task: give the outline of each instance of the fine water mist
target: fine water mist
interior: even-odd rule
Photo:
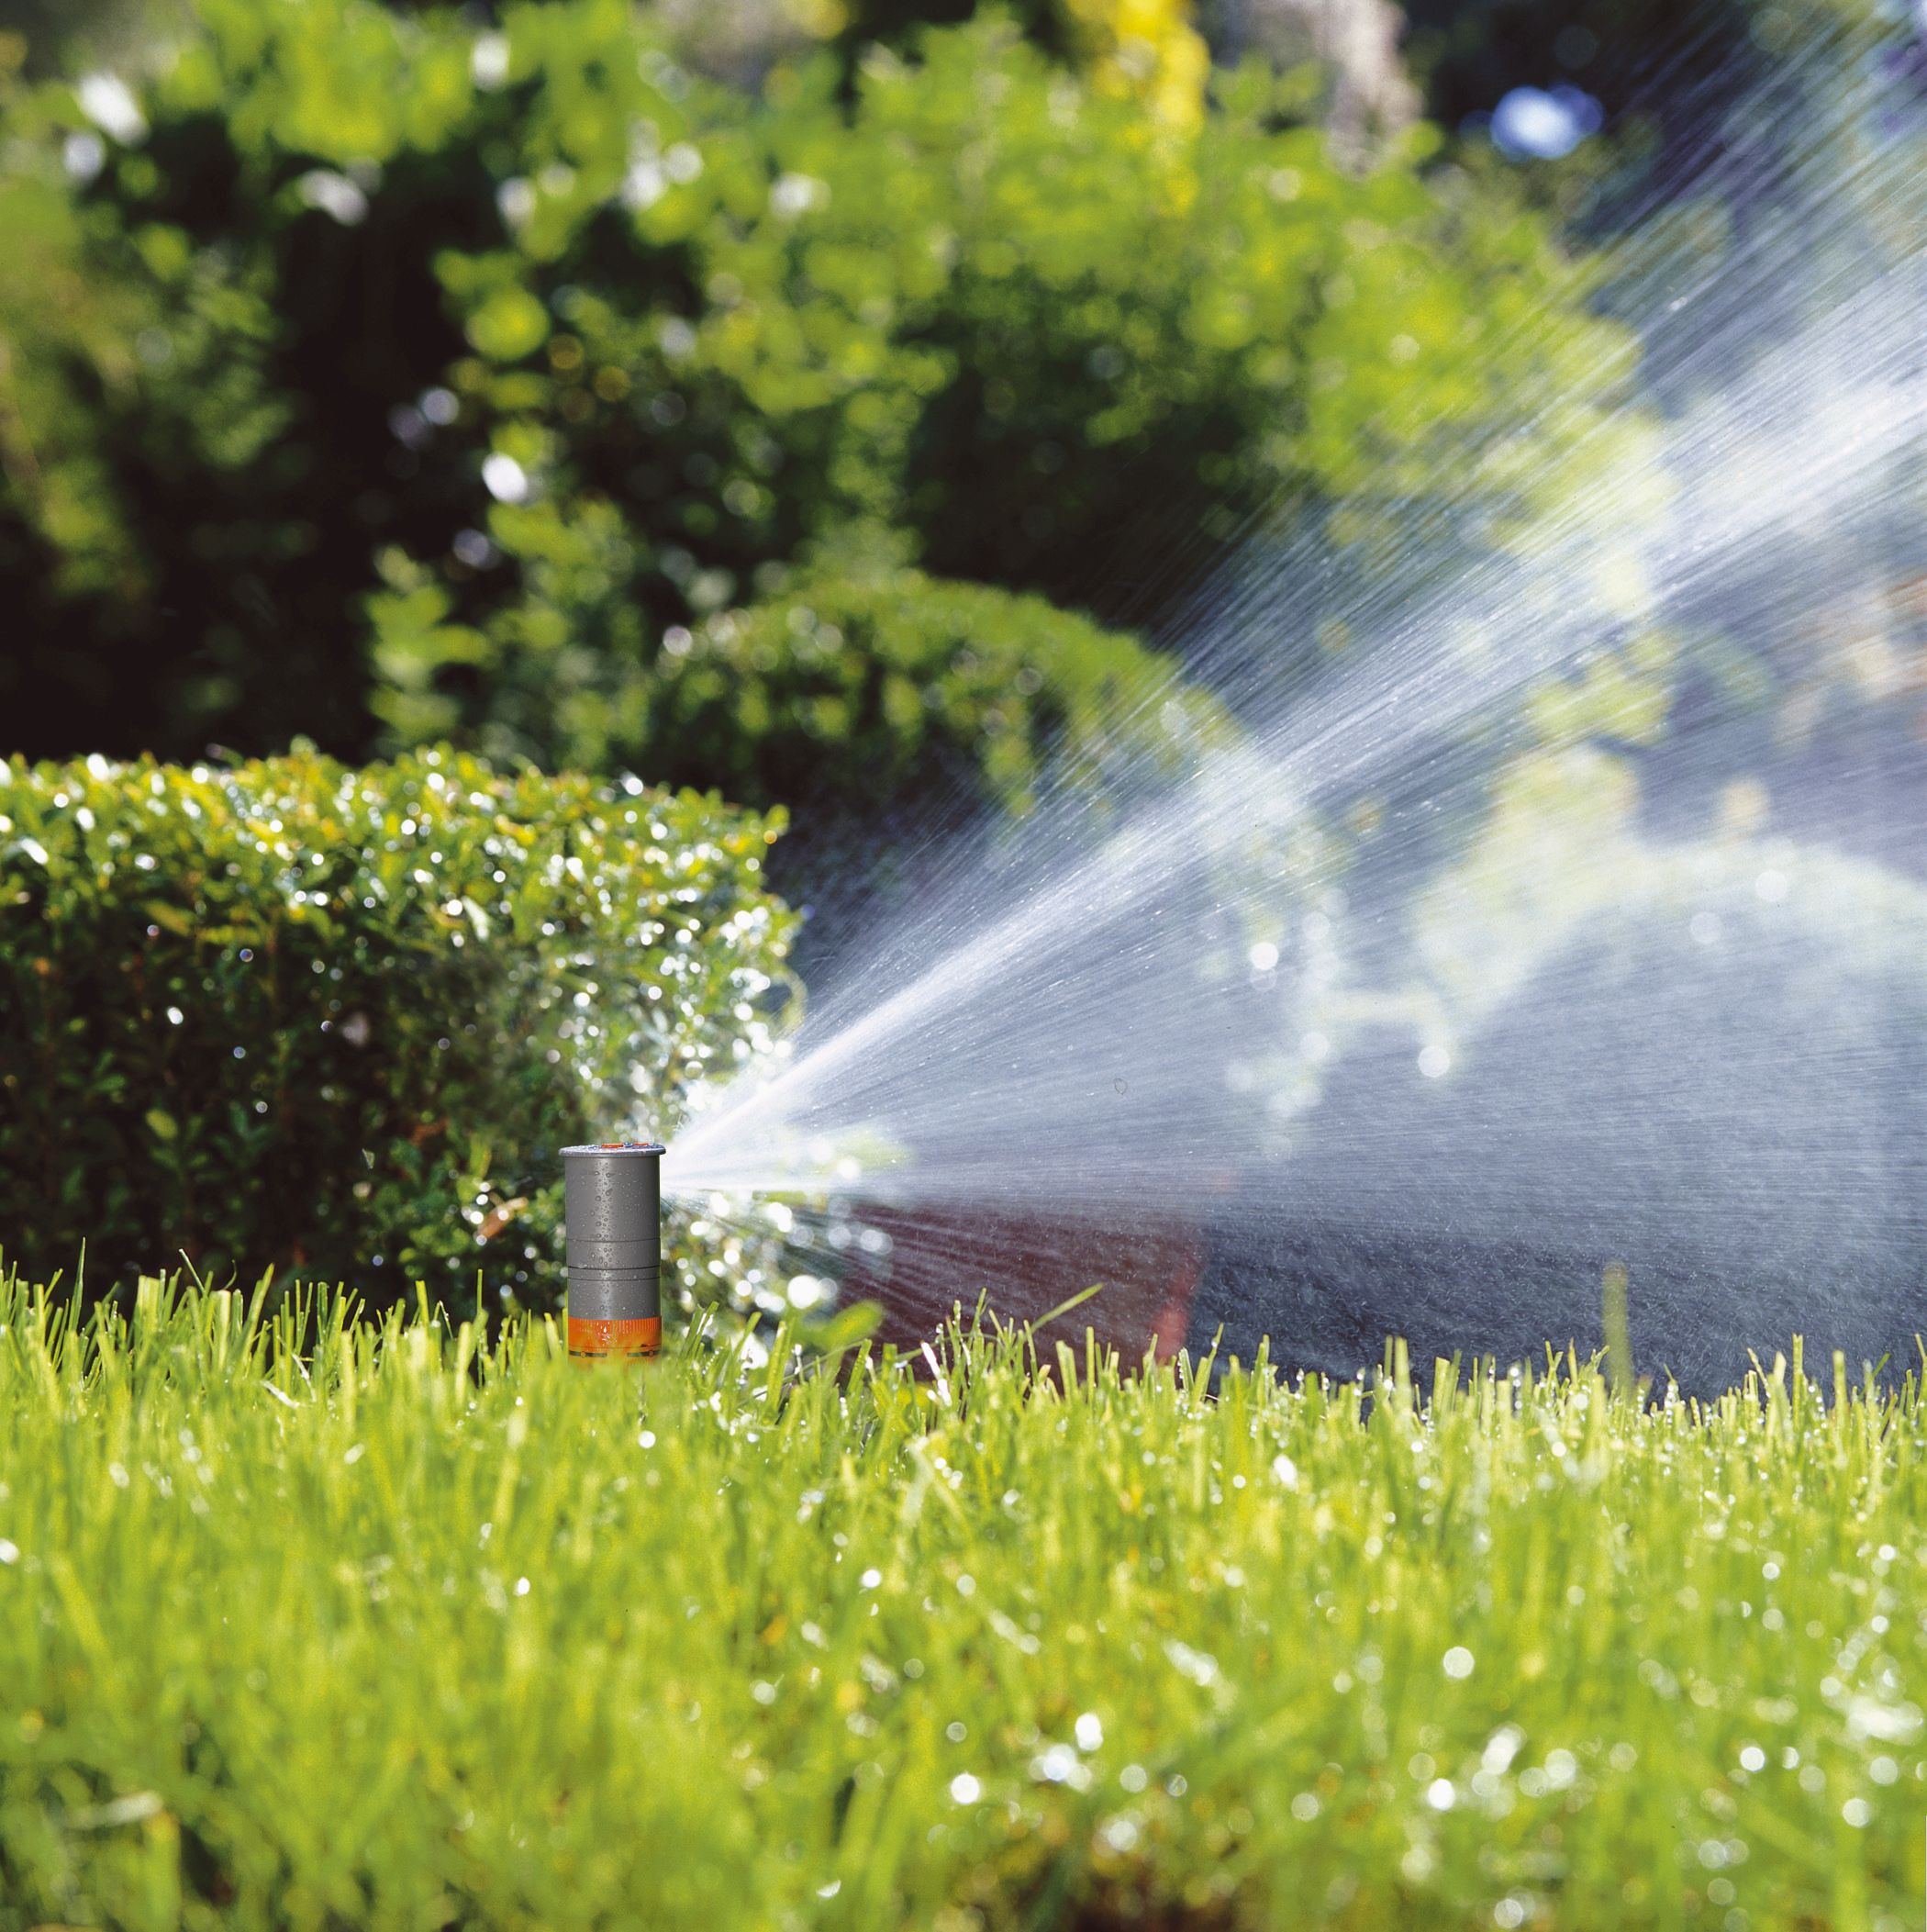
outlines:
[[[1743,107],[1699,180],[1665,185],[1632,234],[1611,246],[1597,300],[1638,339],[1609,408],[1587,416],[1541,395],[1471,446],[1438,448],[1427,423],[1384,423],[1398,472],[1353,538],[1308,519],[1284,538],[1262,528],[1194,599],[1178,645],[1227,720],[1195,732],[1185,768],[1114,772],[1103,802],[1068,785],[1009,838],[926,849],[917,903],[846,951],[773,1077],[701,1093],[672,1146],[664,1184],[716,1220],[756,1219],[765,1195],[827,1198],[829,1232],[899,1312],[929,1323],[957,1301],[1021,1306],[1019,1275],[1099,1279],[1135,1245],[1166,1278],[1133,1316],[1142,1334],[1315,1363],[1349,1368],[1396,1330],[1428,1346],[1509,1350],[1597,1336],[1599,1269],[1627,1261],[1642,1357],[1717,1377],[1799,1329],[1872,1356],[1927,1320],[1927,540],[1920,535],[1927,383],[1927,223],[1914,179],[1927,148],[1907,63],[1843,34],[1788,65],[1805,102],[1797,146]],[[1717,189],[1732,229],[1711,251],[1692,212]],[[1517,337],[1466,352],[1501,368]],[[1524,459],[1543,487],[1499,490]]]

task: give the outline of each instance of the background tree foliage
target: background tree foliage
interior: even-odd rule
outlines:
[[[545,761],[584,754],[584,736],[518,709],[518,688],[650,678],[667,631],[781,590],[790,572],[855,555],[1049,596],[1154,625],[1178,577],[1256,508],[1409,485],[1376,429],[1388,409],[1449,435],[1495,409],[1495,391],[1604,364],[1546,226],[1430,168],[1416,139],[1364,173],[1336,166],[1268,69],[1221,76],[1213,110],[1191,122],[1059,65],[996,21],[927,34],[909,56],[871,55],[849,92],[840,62],[778,70],[759,97],[691,76],[621,0],[509,6],[491,29],[439,9],[405,17],[366,0],[206,0],[195,28],[123,110],[53,87],[10,97],[7,193],[45,205],[60,263],[86,301],[49,337],[39,272],[6,283],[0,325],[26,404],[64,427],[7,472],[0,532],[6,593],[27,618],[4,697],[25,748],[271,748],[302,730],[345,754],[432,732],[502,736]],[[1510,311],[1551,314],[1503,374],[1472,347]],[[113,329],[118,362],[92,351],[88,316],[139,316]]]

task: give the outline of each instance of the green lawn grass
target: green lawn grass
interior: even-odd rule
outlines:
[[[26,1925],[965,1926],[1912,1926],[1921,1912],[1927,1466],[1921,1400],[1769,1375],[1710,1409],[1617,1401],[1591,1368],[1296,1389],[1254,1375],[1120,1374],[1067,1352],[1040,1377],[1018,1337],[956,1337],[935,1377],[859,1354],[829,1368],[693,1340],[645,1371],[571,1367],[548,1325],[518,1326],[489,1348],[468,1327],[399,1323],[358,1334],[325,1307],[299,1352],[295,1313],[253,1320],[243,1297],[145,1295],[135,1320],[76,1327],[18,1282],[0,1291],[0,1923]]]

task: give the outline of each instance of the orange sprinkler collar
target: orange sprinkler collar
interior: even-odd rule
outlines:
[[[569,1355],[583,1358],[653,1357],[661,1351],[661,1317],[612,1320],[570,1316],[567,1325]]]

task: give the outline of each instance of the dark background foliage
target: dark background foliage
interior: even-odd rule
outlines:
[[[1569,333],[1582,329],[1549,233],[1495,187],[1469,195],[1427,175],[1423,147],[1394,143],[1369,171],[1340,166],[1290,106],[1297,95],[1255,67],[1228,79],[1200,128],[1159,133],[1140,104],[1080,81],[994,23],[916,39],[914,59],[871,58],[850,89],[836,63],[780,73],[759,97],[694,76],[626,6],[569,0],[514,15],[512,71],[473,78],[473,27],[444,13],[403,25],[373,5],[313,6],[270,16],[228,0],[139,97],[145,125],[126,140],[91,130],[61,90],[13,94],[14,199],[54,195],[56,156],[80,179],[48,251],[71,267],[77,298],[16,373],[50,434],[17,434],[0,503],[0,587],[24,621],[0,679],[13,744],[28,753],[273,751],[300,731],[342,756],[456,731],[550,761],[607,762],[580,730],[533,731],[497,709],[520,657],[648,664],[666,630],[780,590],[787,573],[852,553],[1053,598],[1155,631],[1175,590],[1261,506],[1347,497],[1370,475],[1370,421],[1395,392],[1444,432],[1497,401],[1464,381],[1462,330],[1507,281]],[[486,484],[491,453],[518,465],[508,493]],[[1508,383],[1532,382],[1530,346]],[[9,308],[38,305],[27,277]]]

